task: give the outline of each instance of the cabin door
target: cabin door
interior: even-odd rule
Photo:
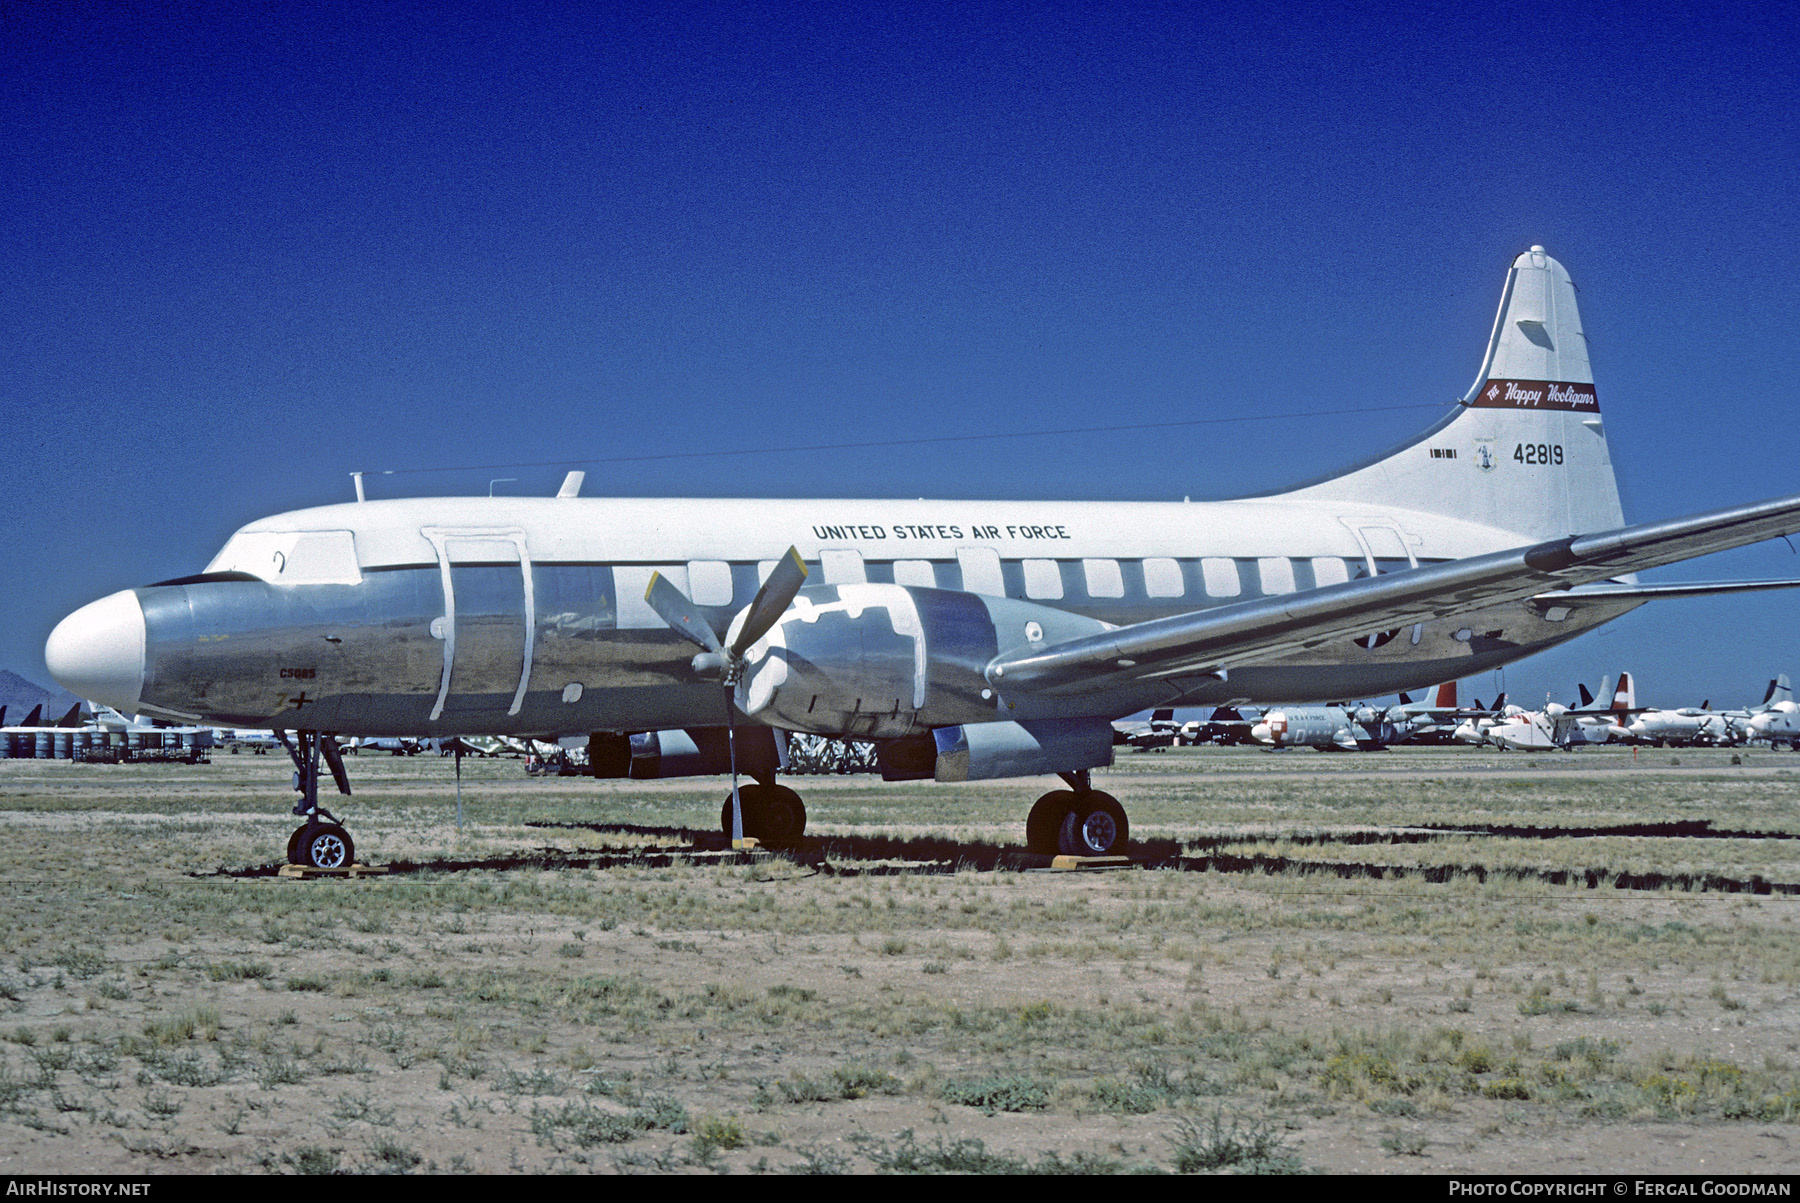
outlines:
[[[529,681],[535,629],[535,605],[530,558],[523,531],[515,528],[489,530],[426,528],[421,531],[436,551],[444,597],[444,614],[432,626],[432,634],[444,642],[443,671],[431,721],[450,725],[439,729],[462,734],[501,733],[521,710]]]

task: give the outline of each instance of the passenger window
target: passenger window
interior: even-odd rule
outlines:
[[[1201,563],[1204,583],[1207,594],[1212,597],[1237,597],[1243,592],[1236,562],[1228,558],[1209,557],[1202,559]]]
[[[1290,560],[1284,557],[1260,557],[1257,562],[1262,591],[1265,595],[1286,594],[1294,592],[1296,588],[1293,566]]]
[[[894,583],[899,585],[931,588],[937,585],[934,568],[931,562],[920,560],[899,560],[894,562],[893,569]]]
[[[853,549],[825,549],[820,551],[820,561],[824,584],[850,584],[865,583],[867,578],[861,553]]]
[[[963,548],[956,551],[962,574],[962,588],[968,592],[997,596],[1005,596],[1005,583],[998,552],[991,548]]]
[[[1180,565],[1176,560],[1169,558],[1149,558],[1142,562],[1147,596],[1153,598],[1178,597],[1185,593],[1185,583]]]
[[[1344,583],[1349,580],[1349,575],[1344,559],[1336,557],[1316,557],[1311,560],[1316,586],[1321,587]]]
[[[1084,559],[1082,562],[1088,596],[1096,598],[1119,598],[1124,596],[1124,586],[1120,564],[1114,559]]]
[[[1054,560],[1029,559],[1022,562],[1025,596],[1030,599],[1047,600],[1059,600],[1065,595],[1059,566]]]
[[[729,606],[733,595],[730,564],[720,561],[690,561],[688,567],[691,599],[695,604],[705,606]]]

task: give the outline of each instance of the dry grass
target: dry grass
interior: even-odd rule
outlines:
[[[368,859],[420,866],[387,879],[301,883],[243,874],[278,862],[289,830],[283,761],[221,755],[213,766],[121,767],[1,761],[0,1154],[33,1171],[982,1170],[1706,1170],[1699,1157],[1769,1172],[1793,1169],[1800,1104],[1800,951],[1793,894],[1730,892],[1738,884],[1800,884],[1800,756],[1710,754],[1507,757],[1457,750],[1342,756],[1201,750],[1124,757],[1102,782],[1129,807],[1144,849],[1171,869],[1088,876],[956,867],[1016,863],[1022,814],[1043,784],[887,785],[864,778],[799,780],[827,853],[731,865],[629,863],[716,823],[720,783],[528,780],[515,762],[464,762],[468,829],[456,833],[448,763],[368,757],[350,764],[359,792],[339,809]]]

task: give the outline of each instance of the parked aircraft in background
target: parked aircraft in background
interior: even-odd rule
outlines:
[[[1787,674],[1782,674],[1770,683],[1763,702],[1742,724],[1740,729],[1745,742],[1752,743],[1768,741],[1774,748],[1784,744],[1791,750],[1800,751],[1800,705],[1795,702]]]
[[[1407,742],[1444,742],[1461,721],[1474,715],[1457,706],[1455,681],[1438,685],[1431,701],[1415,701],[1406,693],[1401,693],[1399,702],[1390,706],[1346,705],[1319,707],[1289,706],[1270,709],[1249,731],[1254,740],[1275,747],[1311,747],[1321,750],[1375,750]]]
[[[1459,405],[1422,435],[1371,463],[1282,493],[1204,504],[905,500],[581,499],[571,484],[553,498],[470,497],[361,501],[272,516],[240,528],[203,572],[104,597],[62,620],[45,646],[50,672],[70,691],[129,711],[182,721],[289,729],[301,782],[292,854],[321,864],[351,857],[350,837],[317,799],[321,765],[348,791],[333,735],[586,738],[594,776],[748,773],[757,783],[727,796],[721,826],[771,841],[797,838],[806,819],[799,795],[778,783],[777,729],[876,741],[883,777],[951,782],[1057,773],[1067,786],[1039,797],[1024,825],[1031,849],[1103,855],[1126,845],[1128,816],[1088,775],[1113,758],[1112,720],[1146,709],[1379,696],[1485,671],[1557,645],[1652,600],[1800,582],[1641,585],[1633,573],[1800,530],[1800,494],[1632,527],[1624,522],[1571,281],[1559,263],[1534,246],[1512,263],[1478,377]]]
[[[1630,736],[1638,742],[1664,746],[1727,746],[1747,742],[1755,718],[1793,699],[1792,689],[1784,673],[1769,682],[1762,702],[1755,706],[1735,710],[1712,711],[1709,700],[1704,700],[1699,708],[1663,709],[1645,709],[1629,726]],[[1772,721],[1763,727],[1770,729],[1780,725]]]
[[[1114,746],[1129,746],[1141,749],[1169,747],[1184,742],[1184,725],[1175,721],[1173,707],[1154,710],[1148,722],[1118,721],[1112,722]]]
[[[1483,731],[1485,739],[1506,750],[1537,750],[1564,749],[1587,744],[1601,744],[1627,738],[1628,732],[1623,724],[1631,716],[1634,688],[1629,672],[1621,672],[1616,689],[1610,676],[1603,681],[1597,698],[1582,686],[1577,686],[1581,701],[1573,707],[1549,702],[1541,712],[1514,708]]]

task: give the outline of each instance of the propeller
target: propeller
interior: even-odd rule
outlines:
[[[743,847],[743,830],[736,761],[733,693],[745,669],[745,653],[769,632],[789,607],[808,577],[808,571],[796,548],[791,546],[767,577],[748,607],[736,617],[727,633],[728,641],[723,644],[692,600],[662,574],[653,572],[644,599],[672,630],[703,649],[691,660],[695,671],[704,676],[718,675],[725,689],[726,719],[732,780],[732,847]]]

